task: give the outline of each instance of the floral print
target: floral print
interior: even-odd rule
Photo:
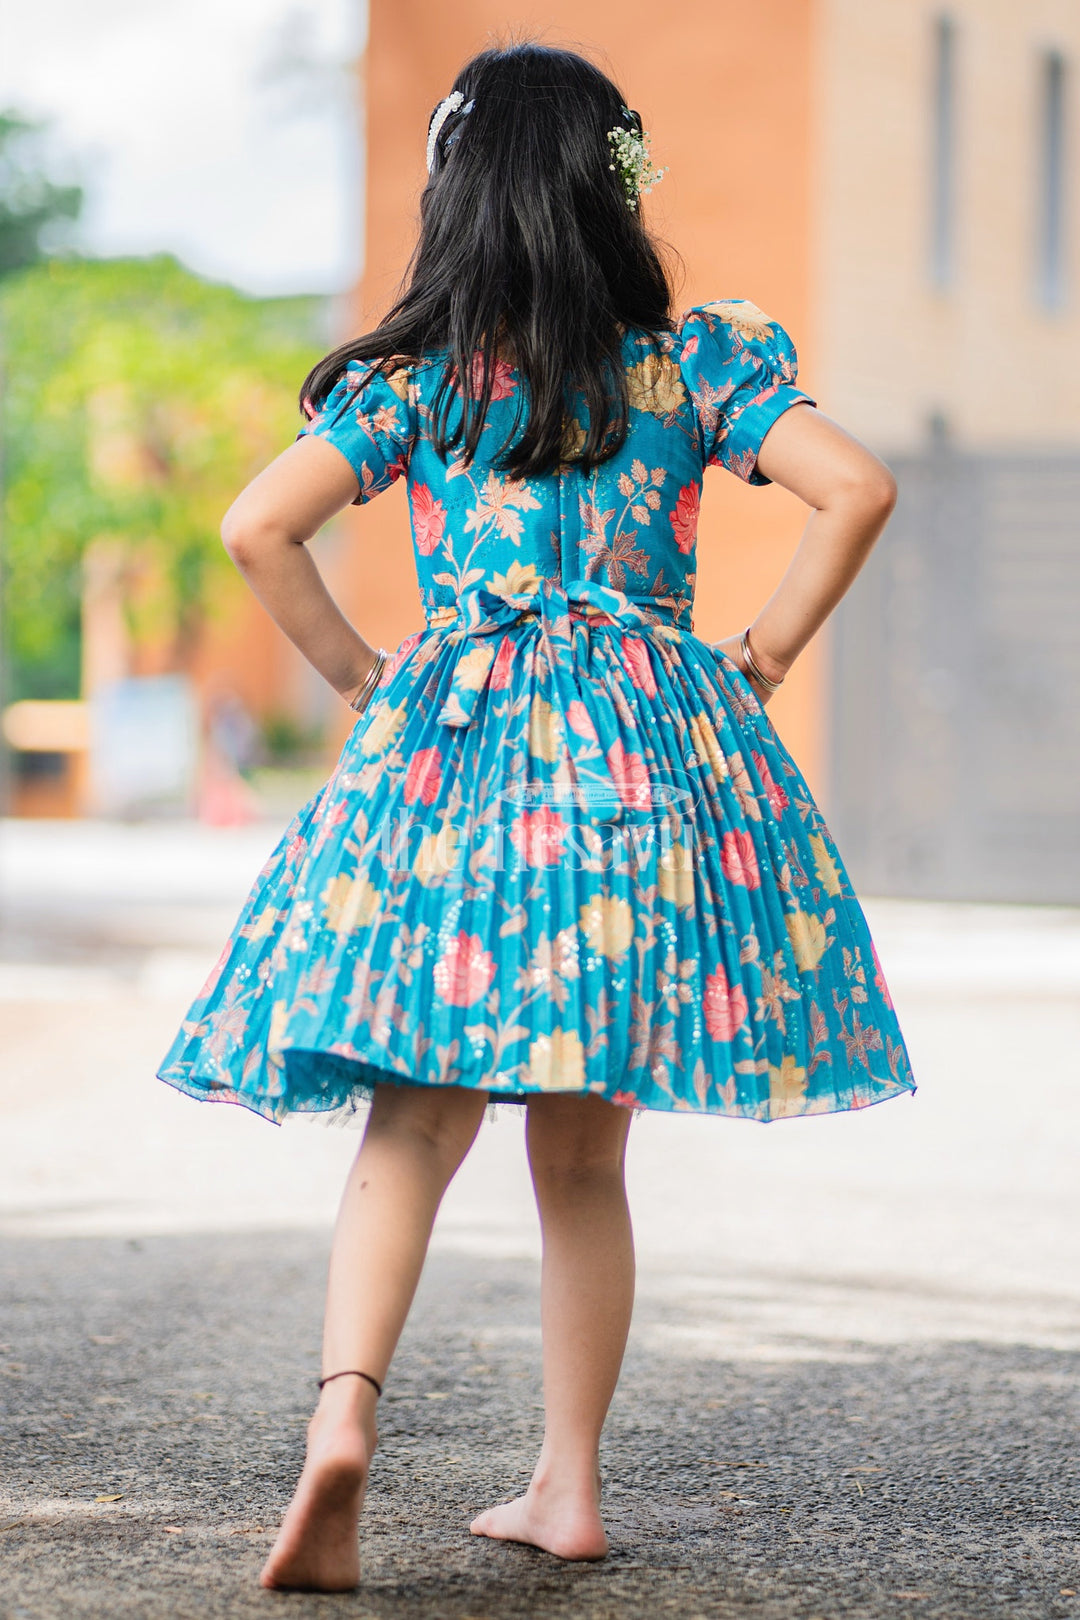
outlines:
[[[739,667],[693,632],[697,519],[705,467],[720,466],[751,485],[768,482],[756,464],[762,439],[780,414],[810,397],[796,386],[797,354],[784,328],[744,299],[695,306],[660,340],[629,330],[624,341],[631,428],[624,450],[588,474],[568,462],[547,476],[515,482],[495,466],[518,404],[518,373],[500,361],[476,462],[440,457],[431,441],[432,404],[445,356],[381,371],[353,364],[303,431],[325,438],[351,463],[362,504],[406,475],[425,624],[395,649],[326,786],[295,818],[257,878],[234,931],[163,1061],[161,1078],[197,1097],[242,1103],[275,1121],[299,1111],[348,1110],[378,1082],[473,1086],[518,1103],[534,1092],[594,1093],[625,1106],[771,1119],[857,1108],[915,1089],[905,1045],[865,918],[818,805]],[[583,443],[588,416],[582,398],[568,408],[563,455]]]

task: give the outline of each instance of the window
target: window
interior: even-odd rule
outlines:
[[[932,284],[941,289],[947,288],[953,280],[955,248],[955,168],[956,164],[955,65],[956,56],[955,25],[951,15],[941,15],[936,20],[934,30],[932,95],[932,129],[930,195],[931,201],[929,274]]]
[[[1060,308],[1065,298],[1065,244],[1066,228],[1065,209],[1066,157],[1065,146],[1066,64],[1060,51],[1048,51],[1042,58],[1039,107],[1037,254],[1037,289],[1040,302],[1048,309]]]

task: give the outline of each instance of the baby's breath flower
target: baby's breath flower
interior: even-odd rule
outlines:
[[[639,195],[652,189],[667,172],[666,168],[655,169],[648,148],[649,135],[647,131],[638,131],[618,127],[607,133],[615,161],[608,166],[610,170],[620,172],[628,207],[636,209]]]

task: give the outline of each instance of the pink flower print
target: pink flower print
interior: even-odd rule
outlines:
[[[568,830],[564,818],[545,805],[535,811],[523,813],[511,827],[510,836],[512,844],[529,867],[543,867],[558,864],[563,858],[563,844]]]
[[[782,786],[775,781],[764,755],[754,750],[752,758],[761,780],[770,808],[777,818],[789,804],[789,798]]]
[[[447,945],[434,965],[433,978],[437,993],[447,1003],[458,1006],[469,1006],[480,1000],[486,993],[495,977],[496,964],[492,954],[484,949],[482,939],[477,935],[469,935],[463,928]]]
[[[510,398],[515,393],[514,369],[507,361],[496,359],[491,370],[492,401]],[[474,397],[480,398],[484,383],[484,364],[482,352],[476,351],[473,358],[471,373],[471,386]]]
[[[647,697],[652,698],[657,695],[657,687],[646,643],[642,637],[623,637],[622,642],[622,659],[633,686]]]
[[[397,418],[397,406],[382,406],[374,413],[371,419],[371,430],[375,433],[381,433],[391,436],[400,430]]]
[[[422,630],[408,635],[387,661],[379,685],[383,686],[389,683],[397,671],[407,659],[424,634]]]
[[[509,684],[515,649],[513,639],[509,636],[504,636],[501,641],[497,655],[492,667],[488,683],[490,688],[496,690],[505,690]]]
[[[749,833],[739,829],[727,832],[723,838],[721,852],[721,865],[725,876],[732,882],[751,888],[760,888],[760,872],[754,843]]]
[[[425,556],[430,556],[442,541],[444,533],[447,513],[442,502],[434,498],[428,486],[418,484],[413,487],[411,502],[414,534],[417,548]]]
[[[567,706],[566,717],[572,731],[577,735],[588,740],[594,741],[598,740],[595,726],[585,704],[579,699],[575,699]]]
[[[313,419],[319,414],[315,405],[309,396],[305,396],[303,400],[303,409],[309,419]]]
[[[438,747],[433,746],[416,751],[410,758],[403,788],[403,797],[407,803],[414,803],[418,800],[425,805],[430,806],[437,796],[441,782],[442,755]]]
[[[313,843],[311,852],[313,857],[319,854],[333,831],[345,821],[348,813],[347,806],[340,800],[329,813],[321,812],[319,818],[320,826]]]
[[[741,986],[730,987],[722,964],[706,979],[703,1008],[708,1033],[715,1040],[727,1042],[732,1040],[736,1032],[746,1019],[748,1010],[748,1001]]]
[[[697,522],[700,508],[701,488],[699,484],[689,484],[680,491],[672,516],[672,529],[679,553],[688,554],[694,549],[697,533]]]
[[[875,969],[874,982],[880,994],[888,1007],[893,1010],[893,1004],[889,990],[883,974],[876,947],[871,939],[871,950]]]
[[[620,740],[607,751],[608,766],[623,804],[631,808],[649,808],[651,801],[649,772],[643,755],[627,751]]]
[[[684,358],[692,357],[697,351],[699,346],[699,338],[695,336],[685,342],[682,347],[682,354]]]
[[[301,835],[297,834],[289,841],[286,851],[286,865],[290,867],[297,866],[303,859],[307,849],[307,839]]]
[[[197,999],[201,1000],[209,998],[218,985],[222,973],[232,948],[232,942],[228,941],[223,948],[215,964],[204,983]]]

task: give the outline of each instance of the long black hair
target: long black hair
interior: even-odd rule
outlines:
[[[627,328],[655,334],[672,330],[671,291],[661,251],[628,201],[607,135],[612,129],[642,130],[639,114],[627,108],[619,88],[594,64],[575,52],[528,42],[483,50],[462,67],[452,86],[463,98],[436,135],[432,170],[420,199],[420,234],[397,301],[375,329],[337,348],[313,368],[301,389],[301,408],[320,407],[350,361],[373,362],[360,385],[386,362],[419,361],[433,351],[447,350],[443,374],[432,405],[432,437],[442,456],[459,447],[467,464],[474,458],[492,394],[497,356],[511,358],[527,388],[517,392],[518,410],[496,462],[513,479],[540,475],[563,463],[592,468],[622,447],[628,431],[628,395],[621,345]],[[579,389],[589,412],[583,444],[567,444],[566,409]]]

